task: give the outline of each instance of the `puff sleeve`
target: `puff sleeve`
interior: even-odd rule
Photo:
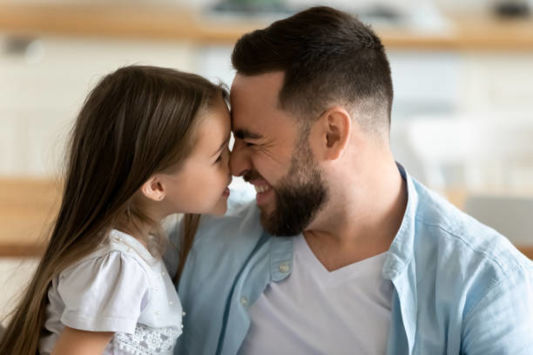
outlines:
[[[64,305],[64,309],[61,315],[61,322],[68,327],[88,331],[100,331],[133,333],[140,315],[148,301],[150,288],[147,273],[135,257],[119,251],[113,251],[104,255],[85,260],[65,270],[60,275],[57,287],[58,293]]]

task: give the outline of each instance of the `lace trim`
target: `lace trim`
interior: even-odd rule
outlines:
[[[157,328],[151,328],[142,324],[138,324],[133,334],[116,332],[113,338],[113,347],[133,355],[145,355],[167,353],[172,351],[178,337],[181,333],[181,330],[175,327]]]

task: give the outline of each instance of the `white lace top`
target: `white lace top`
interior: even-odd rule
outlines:
[[[172,354],[175,343],[182,330],[182,308],[174,286],[161,259],[153,257],[143,244],[131,236],[114,229],[108,239],[99,249],[65,270],[54,279],[48,293],[47,317],[44,327],[44,336],[41,337],[39,349],[41,354],[50,354],[64,326],[87,331],[115,332],[114,336],[106,348],[103,354],[132,354],[136,355],[153,354]]]

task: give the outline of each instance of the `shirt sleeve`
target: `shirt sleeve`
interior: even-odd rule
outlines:
[[[469,355],[511,354],[515,355],[524,354],[531,354],[533,350],[533,279],[532,270],[531,266],[526,274],[512,280],[504,280],[494,286],[488,291],[477,305],[467,316],[465,320],[463,349],[463,353]]]
[[[65,306],[64,310],[61,316],[61,322],[65,325],[78,330],[133,333],[142,310],[147,304],[149,293],[149,280],[146,272],[135,257],[118,251],[114,251],[107,254],[86,260],[66,270],[60,274],[58,285],[58,292]]]

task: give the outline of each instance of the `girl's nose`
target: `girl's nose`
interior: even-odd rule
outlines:
[[[244,143],[236,139],[230,158],[230,170],[232,175],[237,176],[243,176],[251,167],[251,162],[247,153],[245,147]]]

